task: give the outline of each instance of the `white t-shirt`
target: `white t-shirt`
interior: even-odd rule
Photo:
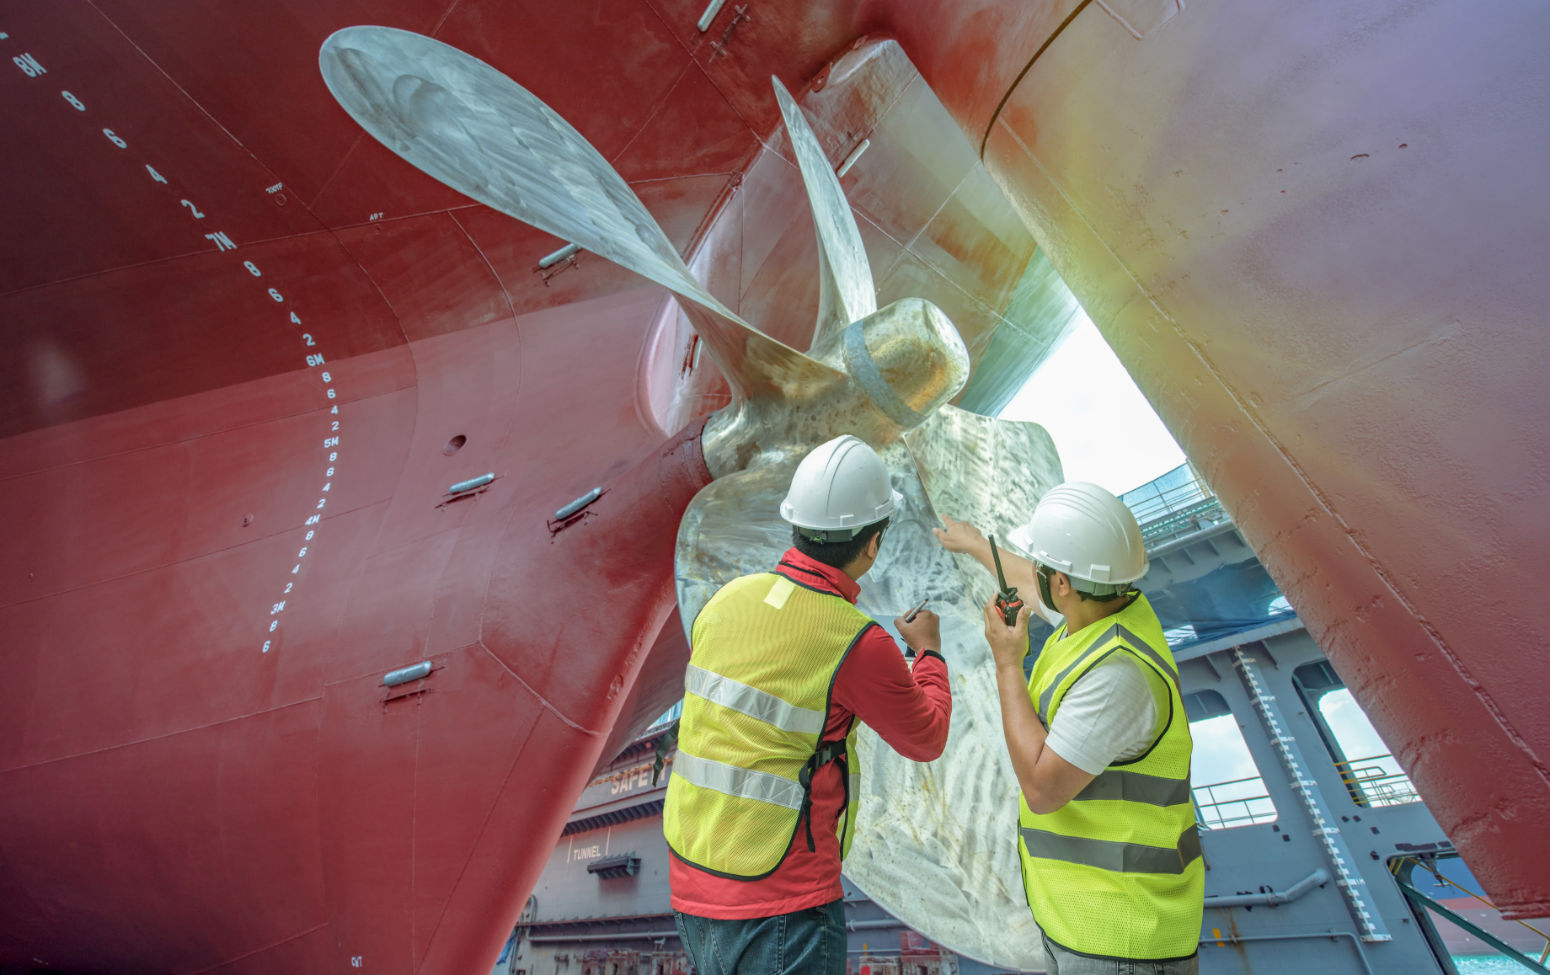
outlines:
[[[1127,652],[1114,654],[1077,680],[1064,697],[1049,731],[1047,745],[1064,760],[1090,774],[1097,775],[1115,761],[1132,759],[1144,753],[1158,735],[1159,714],[1140,663]]]

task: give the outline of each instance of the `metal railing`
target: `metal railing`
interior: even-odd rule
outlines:
[[[1194,787],[1192,791],[1197,809],[1197,820],[1202,826],[1215,829],[1228,829],[1276,821],[1278,815],[1262,776],[1253,776],[1244,778]],[[1219,795],[1219,791],[1223,793],[1245,792],[1245,795]]]
[[[1391,754],[1335,762],[1335,766],[1355,802],[1365,807],[1376,808],[1419,802],[1421,798],[1406,774],[1393,768],[1395,763]]]
[[[1536,961],[1530,955],[1443,904],[1414,885],[1412,875],[1415,867],[1420,867],[1432,875],[1434,882],[1473,899],[1500,915],[1500,908],[1480,894],[1460,885],[1444,875],[1436,866],[1439,859],[1457,859],[1457,854],[1428,854],[1417,857],[1404,856],[1391,860],[1389,866],[1399,887],[1420,920],[1435,934],[1434,922],[1427,915],[1427,911],[1456,926],[1530,971],[1550,973],[1550,968],[1545,967],[1550,958],[1550,934],[1520,919],[1512,919],[1542,944]]]
[[[1123,499],[1135,515],[1141,527],[1144,540],[1149,547],[1169,538],[1226,521],[1227,517],[1215,496],[1186,464],[1169,472],[1150,484],[1125,493]],[[1180,480],[1177,484],[1167,488],[1157,487],[1158,482]]]

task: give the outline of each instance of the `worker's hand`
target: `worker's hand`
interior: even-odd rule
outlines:
[[[988,549],[988,542],[983,534],[971,524],[942,515],[944,528],[933,528],[933,532],[944,548],[950,552],[966,553],[977,558],[981,549]]]
[[[927,609],[921,609],[917,613],[913,621],[906,622],[902,616],[894,619],[895,628],[908,646],[919,651],[927,650],[940,651],[942,647],[940,633],[940,619],[937,614]]]
[[[1019,611],[1014,626],[1007,626],[997,604],[994,594],[984,609],[985,634],[998,667],[1015,666],[1020,670],[1029,649],[1028,626],[1029,620],[1029,608],[1025,604]]]

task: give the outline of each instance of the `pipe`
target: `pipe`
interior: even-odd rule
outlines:
[[[538,263],[538,269],[546,269],[562,261],[570,259],[582,249],[579,244],[571,243],[541,258]]]
[[[1218,942],[1240,943],[1262,941],[1286,941],[1346,938],[1351,940],[1357,952],[1357,957],[1367,975],[1375,975],[1367,960],[1362,941],[1353,932],[1341,931],[1329,931],[1294,934],[1282,934],[1247,936],[1229,935],[1201,939],[1202,948]]]
[[[495,473],[491,472],[480,476],[451,485],[448,490],[448,494],[457,495],[487,485],[495,479]]]
[[[702,14],[697,23],[698,32],[704,33],[708,28],[724,4],[725,0],[712,0]]]
[[[836,173],[837,177],[844,177],[870,145],[870,138],[862,140],[843,161],[839,166]]]
[[[1297,900],[1312,889],[1329,881],[1331,875],[1321,867],[1284,891],[1272,891],[1253,894],[1207,896],[1204,901],[1206,908],[1227,908],[1266,905],[1272,906]]]
[[[383,676],[382,683],[388,687],[394,687],[415,680],[423,678],[430,674],[432,670],[432,661],[426,660],[411,666],[392,671]]]
[[[555,512],[554,520],[562,521],[577,513],[591,504],[601,496],[602,491],[601,487],[595,487],[590,491],[577,498]]]

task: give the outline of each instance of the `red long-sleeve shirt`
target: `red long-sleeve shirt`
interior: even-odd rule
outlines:
[[[951,706],[947,665],[937,654],[920,654],[912,672],[894,641],[882,627],[873,625],[861,635],[838,670],[822,740],[844,739],[854,718],[864,722],[901,755],[914,761],[931,761],[940,756],[948,736]],[[813,779],[811,815],[814,851],[807,850],[806,830],[800,822],[786,858],[772,874],[757,881],[743,881],[717,876],[692,867],[670,854],[671,903],[675,910],[708,918],[735,919],[775,916],[825,904],[842,898],[840,848],[835,826],[843,811],[844,791],[839,764],[831,762],[818,770]],[[775,571],[803,585],[835,593],[855,604],[860,585],[840,570],[808,558],[794,548],[787,551]]]

